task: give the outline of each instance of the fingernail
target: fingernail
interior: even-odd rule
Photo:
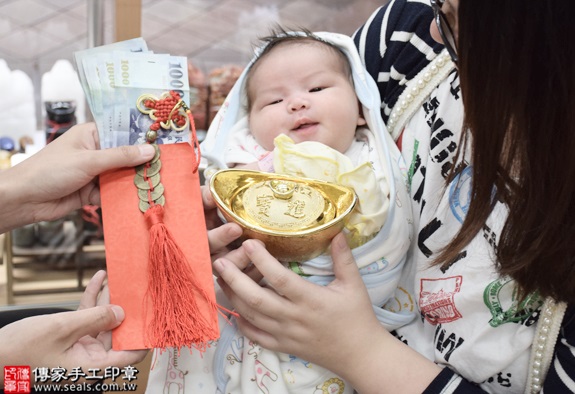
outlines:
[[[248,240],[244,241],[242,245],[243,245],[247,252],[249,253],[253,252],[254,248],[254,246],[252,240]]]
[[[124,310],[120,306],[114,305],[111,308],[116,318],[116,320],[120,322],[124,320],[125,316]]]
[[[341,249],[345,248],[347,245],[347,241],[345,237],[342,233],[339,233],[335,238],[335,242],[338,248]]]
[[[218,259],[213,262],[213,267],[217,272],[221,274],[224,270],[225,268],[223,263],[222,263],[221,259]]]
[[[232,225],[234,226],[229,226],[228,230],[230,235],[238,237],[239,236],[242,234],[242,228],[236,225]]]
[[[141,144],[139,145],[138,145],[140,152],[141,156],[145,158],[150,158],[154,156],[155,154],[155,149],[152,145],[148,144]]]

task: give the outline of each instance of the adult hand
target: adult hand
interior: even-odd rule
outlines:
[[[115,168],[138,165],[150,160],[154,154],[154,148],[148,145],[128,146],[100,150],[97,129],[93,123],[74,126],[57,139],[29,158],[14,167],[0,173],[0,193],[3,203],[0,213],[0,233],[24,224],[45,220],[52,220],[60,217],[87,204],[100,205],[100,196],[96,178],[100,173]]]
[[[87,374],[90,367],[104,369],[111,366],[121,367],[137,363],[145,357],[147,350],[133,351],[111,351],[111,330],[119,325],[124,320],[124,313],[121,307],[113,305],[102,305],[96,306],[98,294],[106,275],[105,271],[98,271],[90,281],[82,298],[79,310],[31,317],[17,321],[0,329],[0,359],[4,365],[29,365],[33,369],[37,367],[63,367],[69,371],[79,366]]]
[[[220,285],[240,316],[238,322],[240,330],[248,337],[264,348],[291,354],[320,365],[348,380],[358,392],[369,393],[422,392],[440,370],[436,365],[422,357],[389,334],[378,321],[373,311],[370,299],[344,235],[339,233],[330,244],[335,280],[324,287],[309,282],[287,269],[268,253],[261,243],[251,240],[245,241],[242,246],[243,253],[230,254],[214,262],[214,267],[220,274]],[[245,265],[245,260],[250,260],[263,275],[270,287],[260,287],[238,268]]]
[[[342,363],[342,359],[354,353],[358,345],[357,337],[370,337],[382,329],[374,314],[368,294],[347,244],[344,236],[340,234],[333,239],[331,247],[336,279],[327,286],[323,287],[307,281],[285,267],[269,254],[262,244],[253,240],[246,240],[242,246],[243,253],[230,254],[214,262],[214,267],[220,274],[220,285],[240,316],[238,323],[243,333],[263,347],[271,350],[289,353],[331,369],[335,370],[333,363]],[[264,277],[271,288],[261,287],[243,274],[238,267],[245,266],[247,260],[251,260]],[[334,357],[335,346],[343,357]]]
[[[208,186],[203,184],[201,187],[202,200],[204,208],[204,212],[206,221],[206,225],[209,230],[214,229],[222,225],[223,223],[217,213],[217,207],[216,203]]]
[[[223,224],[217,213],[217,207],[214,199],[208,187],[204,185],[201,188],[204,211],[208,233],[208,239],[212,261],[226,254],[232,249],[228,245],[240,237],[242,233],[241,227],[235,223],[229,223]]]

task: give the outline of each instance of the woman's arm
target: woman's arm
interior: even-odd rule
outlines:
[[[309,282],[288,270],[269,254],[261,243],[251,240],[246,241],[242,246],[243,253],[231,254],[216,261],[213,265],[220,275],[220,285],[241,316],[238,321],[239,327],[246,336],[268,349],[289,353],[320,365],[349,380],[360,393],[389,393],[406,392],[421,393],[440,372],[441,368],[411,349],[387,332],[376,319],[369,297],[344,236],[339,234],[332,243],[331,248],[336,278],[329,286],[322,287]],[[237,267],[246,265],[242,258],[250,260],[264,276],[271,288],[261,287],[240,271]]]
[[[115,168],[139,165],[151,159],[155,150],[149,145],[129,146],[100,150],[97,129],[93,123],[75,126],[34,155],[12,168],[0,172],[0,233],[22,225],[43,220],[52,220],[63,216],[87,204],[100,205],[100,196],[96,176],[102,172]]]
[[[410,393],[441,394],[447,389],[454,394],[477,394],[485,392],[475,384],[466,380],[448,368],[441,368],[400,341],[384,329],[376,318],[367,292],[344,236],[340,234],[332,242],[331,251],[336,279],[325,287],[310,283],[282,265],[268,253],[263,244],[254,240],[245,241],[241,247],[214,262],[214,267],[220,276],[219,283],[239,314],[238,325],[245,335],[267,349],[292,354],[328,369],[349,381],[358,392],[363,394]],[[269,283],[266,287],[262,287],[252,280],[254,265]],[[249,274],[244,273],[237,267],[248,267]]]

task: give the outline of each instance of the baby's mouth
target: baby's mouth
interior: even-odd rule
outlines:
[[[298,131],[307,129],[314,126],[318,124],[317,122],[302,122],[302,123],[295,125],[297,126],[293,128],[292,131]]]

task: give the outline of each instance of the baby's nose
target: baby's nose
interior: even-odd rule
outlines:
[[[309,101],[302,97],[298,96],[291,99],[288,105],[289,111],[292,112],[298,111],[302,109],[306,109],[309,108]]]

